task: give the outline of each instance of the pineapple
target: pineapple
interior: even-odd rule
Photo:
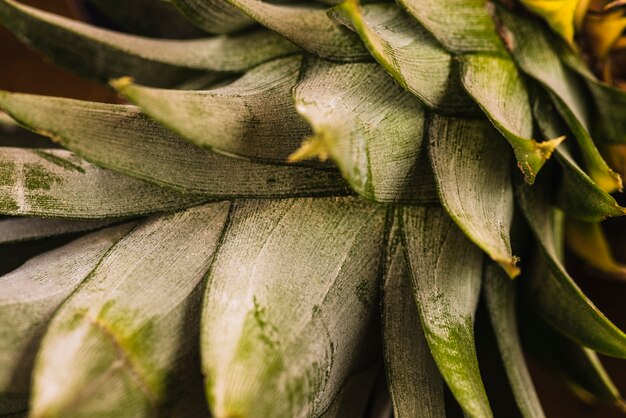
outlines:
[[[525,350],[551,369],[584,401],[608,403],[623,411],[626,404],[597,356],[626,357],[626,335],[595,307],[574,281],[564,261],[566,248],[601,276],[624,280],[626,269],[614,256],[602,221],[626,214],[615,193],[621,192],[626,134],[626,94],[622,70],[626,29],[624,2],[442,0],[272,2],[255,0],[89,0],[88,5],[116,24],[113,30],[43,12],[14,0],[0,0],[0,23],[49,60],[114,88],[124,104],[108,104],[0,91],[0,268],[0,416],[48,417],[388,417],[444,417],[459,409],[468,417],[546,417],[525,362]]]

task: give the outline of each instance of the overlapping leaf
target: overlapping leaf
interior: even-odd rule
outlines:
[[[254,197],[273,197],[346,194],[346,188],[339,174],[331,171],[322,171],[309,168],[266,165],[226,157],[195,147],[143,116],[137,107],[103,104],[40,96],[0,93],[0,108],[4,108],[23,124],[33,130],[51,137],[64,147],[101,166],[180,192],[199,194],[213,198]],[[216,119],[214,130],[225,129],[222,119]],[[240,154],[246,153],[246,143],[240,145]],[[142,164],[137,163],[139,157]]]
[[[56,219],[21,217],[12,217],[5,219],[0,219],[0,244],[19,242],[72,234],[79,232],[85,232],[100,229],[118,222],[120,220],[105,220],[87,221]]]
[[[172,0],[176,7],[197,26],[210,33],[221,34],[235,32],[246,28],[254,24],[253,20],[243,13],[223,0]]]
[[[429,127],[429,153],[441,202],[452,218],[471,240],[504,268],[511,278],[519,274],[519,269],[516,265],[517,259],[512,253],[510,241],[510,233],[513,214],[513,192],[511,184],[510,169],[511,155],[500,135],[485,121],[474,119],[458,119],[441,116],[434,116]]]
[[[434,359],[445,381],[466,414],[472,417],[493,417],[480,375],[474,340],[474,318],[481,288],[483,255],[461,232],[442,209],[437,207],[407,207],[403,209],[402,219],[403,239],[415,296],[423,328]]]
[[[202,72],[213,72],[216,79],[225,77],[224,73],[243,71],[268,60],[295,52],[297,48],[282,37],[266,30],[251,31],[242,35],[218,37],[196,40],[162,40],[145,38],[111,31],[38,10],[11,0],[1,0],[0,5],[0,22],[26,43],[39,50],[53,61],[85,76],[105,82],[114,77],[131,76],[145,84],[159,86],[172,86]]]
[[[414,97],[397,86],[381,67],[375,64],[334,64],[320,59],[308,62],[300,82],[294,90],[296,106],[301,115],[312,125],[314,133],[291,158],[296,159],[311,157],[332,158],[352,188],[364,197],[381,202],[436,202],[432,179],[422,145],[425,121],[423,105]]]
[[[210,273],[204,311],[201,342],[209,402],[214,416],[316,416],[327,408],[352,371],[359,370],[379,355],[378,351],[370,352],[379,345],[368,341],[378,293],[377,280],[386,210],[356,199],[274,200],[250,201],[237,204],[228,230]]]
[[[98,415],[111,416],[153,416],[158,411],[170,411],[173,402],[181,402],[189,415],[197,414],[193,399],[197,399],[201,410],[206,408],[202,395],[197,343],[203,279],[218,245],[229,211],[229,203],[216,203],[146,220],[119,242],[99,264],[87,280],[62,307],[53,320],[45,336],[35,365],[31,413],[36,416]]]

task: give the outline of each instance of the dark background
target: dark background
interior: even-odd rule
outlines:
[[[107,88],[93,82],[85,80],[46,61],[21,44],[5,28],[0,28],[0,89],[11,91],[53,95],[104,102],[119,102],[116,94]],[[604,405],[587,405],[572,395],[559,380],[530,360],[529,364],[545,411],[549,418],[616,418],[626,416],[612,407]],[[570,266],[583,290],[610,319],[621,329],[626,329],[626,283],[607,281],[593,275],[581,264],[574,261]],[[23,2],[50,11],[68,16],[77,17],[78,13],[62,0],[20,0]],[[626,361],[602,358],[604,363],[615,382],[622,392],[626,393]]]

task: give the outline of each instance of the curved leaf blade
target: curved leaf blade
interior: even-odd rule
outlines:
[[[311,168],[266,165],[227,157],[193,146],[147,118],[136,107],[105,104],[50,97],[4,93],[0,92],[0,107],[6,110],[23,125],[34,131],[50,137],[64,147],[98,165],[166,188],[185,193],[191,193],[217,199],[241,197],[275,197],[329,195],[346,195],[347,188],[340,175],[332,171],[315,170]],[[142,164],[136,164],[139,157]]]
[[[461,113],[466,114],[475,113],[477,108],[465,92],[459,82],[459,69],[451,54],[443,48],[433,36],[416,21],[394,4],[379,3],[360,6],[354,1],[347,1],[332,10],[339,15],[340,20],[345,20],[359,35],[374,58],[382,65],[402,87],[415,95],[429,107],[441,112],[457,114]]]
[[[425,120],[423,105],[410,94],[404,91],[376,64],[335,64],[321,60],[308,61],[299,84],[294,88],[294,98],[297,110],[312,126],[314,133],[291,158],[296,160],[309,157],[332,158],[351,187],[363,197],[380,202],[437,202],[436,197],[422,142]]]
[[[86,221],[57,219],[15,217],[17,218],[0,219],[0,245],[10,243],[21,242],[65,235],[81,232],[86,232],[100,229],[114,224],[120,222],[119,220]]]
[[[429,153],[441,202],[454,221],[466,235],[471,240],[503,268],[511,278],[521,273],[516,264],[518,260],[512,253],[510,235],[514,206],[510,172],[511,154],[497,132],[485,121],[474,119],[459,119],[442,116],[434,116],[431,120],[429,128]]]
[[[11,403],[26,404],[30,389],[32,370],[36,353],[48,323],[59,306],[87,276],[112,246],[127,233],[135,225],[128,224],[89,234],[66,245],[33,258],[17,269],[0,278],[0,413],[5,414],[20,411],[11,407]]]
[[[46,333],[35,366],[31,412],[35,416],[79,414],[92,415],[127,415],[142,416],[166,409],[177,399],[195,391],[201,399],[200,375],[198,369],[188,364],[199,364],[196,343],[203,281],[219,242],[229,211],[230,203],[216,203],[145,221],[117,244],[91,274],[89,278],[60,309]]]
[[[515,65],[510,59],[497,56],[473,54],[462,56],[462,84],[467,91],[478,104],[493,124],[509,142],[513,149],[520,169],[529,185],[533,183],[536,175],[555,149],[565,137],[561,137],[542,142],[538,142],[531,138],[533,131],[533,120],[527,90]]]
[[[209,275],[209,284],[205,299],[201,341],[207,396],[214,416],[317,416],[327,409],[351,372],[378,359],[378,344],[369,341],[371,325],[378,296],[378,270],[385,220],[385,209],[354,199],[300,199],[286,200],[245,201],[237,204],[230,226]]]
[[[253,25],[254,21],[246,15],[234,7],[222,0],[172,0],[175,6],[193,23],[198,27],[209,33],[222,34],[234,32],[241,30]]]
[[[435,207],[404,207],[402,214],[402,225],[403,237],[414,293],[426,339],[442,376],[466,414],[472,417],[493,417],[480,375],[474,340],[474,317],[479,298],[482,276],[482,255],[479,249],[469,242],[441,208]]]
[[[183,195],[93,166],[66,150],[32,150],[17,148],[0,148],[0,213],[7,215],[19,215],[92,219],[118,217],[126,217],[154,212],[168,211],[196,205],[208,199],[204,197],[195,195]]]
[[[85,76],[105,82],[114,77],[131,76],[145,84],[159,86],[173,86],[193,76],[206,72],[214,72],[217,79],[225,77],[227,73],[241,72],[266,61],[296,52],[298,48],[281,37],[269,31],[256,31],[231,37],[218,37],[196,40],[164,40],[152,39],[110,31],[49,13],[9,0],[1,0],[0,5],[0,22],[26,43],[33,46],[53,61]]]

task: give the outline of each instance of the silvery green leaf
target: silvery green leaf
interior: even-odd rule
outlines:
[[[127,233],[135,225],[126,224],[87,235],[59,248],[33,258],[17,269],[0,278],[0,415],[18,411],[26,406],[30,390],[31,376],[35,355],[48,323],[59,306],[90,273],[115,243]]]
[[[86,280],[58,311],[46,333],[35,364],[31,410],[32,416],[154,416],[158,410],[166,413],[177,400],[194,394],[201,399],[202,390],[197,343],[203,281],[219,242],[229,211],[230,203],[214,203],[169,215],[151,218],[142,223],[115,245]]]
[[[412,17],[408,15],[399,7],[391,3],[378,3],[360,6],[355,1],[347,1],[332,10],[334,14],[357,32],[374,58],[381,64],[402,87],[415,95],[428,106],[438,111],[457,114],[462,113],[473,113],[477,111],[475,104],[463,89],[459,81],[459,67],[451,53],[445,50],[433,36]]]
[[[296,417],[317,416],[327,409],[350,375],[379,359],[378,334],[372,324],[378,302],[378,270],[385,225],[385,208],[355,199],[310,199],[249,201],[237,203],[227,232],[210,272],[202,325],[201,345],[207,395],[214,416],[283,416]]]
[[[585,296],[566,270],[562,260],[562,229],[563,213],[549,204],[550,189],[544,184],[538,184],[531,188],[525,185],[519,185],[519,202],[526,218],[537,240],[542,254],[534,260],[530,295],[533,305],[544,319],[562,333],[581,345],[606,355],[622,358],[626,358],[626,335],[619,329]]]
[[[271,61],[256,67],[234,82],[216,89],[199,91],[157,89],[134,84],[122,78],[112,84],[120,93],[140,107],[142,111],[192,143],[222,153],[255,160],[285,163],[287,158],[298,146],[302,138],[309,134],[310,130],[294,109],[290,91],[299,79],[302,58],[298,56]]]
[[[483,52],[506,53],[498,36],[488,3],[484,0],[447,0],[443,2],[436,0],[398,0],[398,4],[404,8],[420,22],[424,27],[430,31],[445,48],[452,52],[458,53],[477,52]]]
[[[331,158],[340,169],[344,177],[352,188],[363,197],[380,202],[410,202],[431,203],[437,201],[431,174],[422,143],[425,123],[424,107],[415,97],[401,89],[386,73],[382,67],[370,63],[337,64],[317,59],[307,62],[300,81],[294,90],[294,98],[297,110],[311,125],[314,133],[292,157],[297,160],[308,157]]]
[[[193,76],[206,72],[218,73],[216,77],[225,77],[227,73],[242,72],[265,61],[296,52],[298,48],[280,36],[265,30],[258,30],[239,35],[216,37],[194,40],[158,40],[120,33],[100,28],[49,13],[9,0],[0,0],[0,22],[14,33],[20,39],[38,50],[53,61],[85,76],[105,82],[114,77],[131,76],[141,83],[158,86],[173,86]]]
[[[564,137],[555,137],[549,141],[541,142],[532,139],[533,129],[533,119],[527,89],[514,63],[507,57],[474,54],[462,56],[462,83],[465,88],[478,104],[493,124],[509,142],[513,149],[517,160],[517,166],[523,173],[527,182],[533,184],[536,175]]]
[[[395,221],[388,240],[383,288],[382,321],[384,350],[387,379],[393,402],[394,417],[405,417],[438,418],[445,416],[445,409],[443,381],[431,354],[423,332],[415,300],[412,294],[412,286],[399,226]]]
[[[220,0],[221,3],[227,3],[237,8],[262,25],[280,34],[295,44],[308,51],[323,58],[339,61],[351,61],[369,59],[370,55],[358,36],[328,17],[326,13],[326,6],[308,1],[288,2],[284,4],[253,0]]]
[[[499,134],[486,121],[477,119],[460,119],[442,116],[432,116],[429,129],[429,153],[442,205],[465,234],[494,260],[500,264],[510,277],[516,277],[520,271],[516,264],[518,260],[512,253],[510,235],[514,207],[510,173],[511,153]]]
[[[0,244],[26,241],[65,235],[81,232],[85,232],[99,229],[120,222],[119,220],[104,220],[88,221],[22,217],[12,217],[5,219],[0,219]]]
[[[512,55],[523,71],[536,80],[549,92],[558,111],[563,117],[571,129],[580,148],[586,172],[600,188],[610,193],[622,189],[622,182],[620,176],[611,170],[600,154],[589,133],[589,113],[585,96],[578,79],[564,66],[549,39],[545,34],[545,29],[536,22],[512,14],[501,7],[497,9],[507,31],[507,35],[510,39]]]
[[[481,289],[483,256],[479,249],[468,240],[440,207],[404,207],[402,214],[402,227],[405,250],[420,318],[430,350],[442,376],[466,415],[477,418],[489,418],[493,416],[481,378],[474,340],[474,319]]]
[[[488,312],[504,367],[517,405],[524,418],[541,418],[545,417],[543,410],[526,364],[518,334],[516,306],[516,283],[510,280],[491,263],[485,267],[485,273],[483,289]]]
[[[223,0],[172,0],[175,6],[194,24],[205,31],[210,33],[221,34],[239,31],[253,25],[255,22],[245,14]]]
[[[29,129],[50,137],[58,143],[97,165],[170,189],[184,193],[191,193],[217,199],[239,197],[274,197],[346,194],[347,187],[338,173],[327,170],[322,171],[310,168],[266,165],[239,159],[229,158],[194,146],[142,115],[138,107],[106,104],[50,97],[4,93],[0,92],[0,108],[4,108]],[[224,118],[215,119],[214,130],[224,129]],[[235,144],[242,148],[241,154],[245,152],[246,144]],[[141,159],[141,164],[137,164],[138,155]]]
[[[47,150],[12,148],[0,148],[0,214],[92,219],[118,217],[126,217],[154,212],[170,211],[202,203],[208,198],[196,195],[184,195],[168,190],[94,166],[65,150]]]

